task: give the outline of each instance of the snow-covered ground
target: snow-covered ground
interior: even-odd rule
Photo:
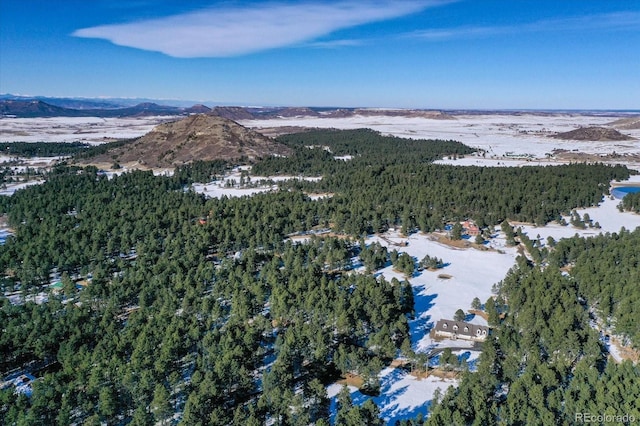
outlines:
[[[230,197],[239,197],[253,195],[257,193],[272,191],[277,189],[277,186],[268,186],[252,188],[245,188],[225,187],[223,182],[211,182],[210,183],[204,184],[197,183],[192,185],[192,189],[197,193],[201,193],[210,198],[222,198],[223,196]]]
[[[530,154],[538,158],[545,158],[545,153],[550,153],[555,149],[563,149],[593,154],[630,153],[640,153],[640,140],[617,142],[565,141],[547,137],[557,132],[564,132],[587,126],[602,126],[619,118],[612,116],[591,116],[575,114],[560,114],[546,115],[523,114],[457,115],[448,120],[417,117],[357,116],[345,118],[298,117],[265,120],[244,120],[239,123],[256,129],[289,126],[348,129],[369,128],[386,134],[417,139],[443,139],[460,141],[470,146],[487,151],[487,156],[502,156],[509,152],[517,154]],[[640,139],[640,130],[625,130],[621,132]]]
[[[22,292],[15,292],[11,293],[5,293],[4,295],[9,301],[13,305],[21,305],[27,302],[33,302],[37,304],[42,304],[48,302],[48,293],[44,292],[40,292],[36,294],[31,294],[23,296]]]
[[[195,192],[204,194],[208,197],[213,198],[221,198],[222,196],[233,197],[238,197],[277,190],[277,183],[280,182],[294,179],[312,181],[318,181],[322,177],[286,176],[275,176],[271,177],[259,176],[250,176],[250,186],[241,186],[240,183],[242,177],[242,172],[248,172],[251,168],[249,165],[235,168],[216,181],[205,183],[196,183],[191,186]],[[235,182],[235,186],[228,186],[230,182]],[[272,182],[275,184],[266,183],[261,185],[261,182]],[[320,198],[322,194],[315,197]]]
[[[5,165],[2,163],[14,162],[12,161],[18,160],[22,165],[14,167],[14,170],[23,171],[27,166],[32,168],[45,167],[49,167],[54,163],[65,158],[61,156],[47,157],[32,157],[30,158],[10,156],[4,155],[0,155],[0,166]]]
[[[617,345],[609,343],[605,345],[610,354],[617,363],[619,363],[623,362],[625,358],[623,357],[621,352]]]
[[[418,262],[427,255],[442,259],[447,266],[436,271],[425,270],[408,279],[414,289],[416,319],[410,322],[411,332],[415,350],[425,352],[436,348],[440,345],[466,347],[472,346],[468,341],[444,341],[439,344],[428,336],[429,331],[439,319],[452,318],[457,309],[469,310],[473,299],[477,297],[484,303],[491,295],[491,289],[494,284],[500,281],[514,264],[517,253],[514,248],[504,248],[504,254],[497,251],[482,251],[471,248],[465,249],[456,249],[442,244],[423,234],[414,234],[408,237],[402,237],[396,233],[387,233],[386,238],[395,243],[409,242],[408,246],[402,247],[390,246],[386,241],[376,236],[367,239],[366,244],[376,242],[387,246],[389,250],[397,249],[410,255]],[[391,265],[377,272],[390,281],[393,277],[404,280],[404,275],[393,270]],[[470,322],[487,325],[481,317],[474,317]],[[450,276],[447,280],[438,276],[442,274]]]
[[[96,117],[62,117],[40,118],[16,118],[0,117],[0,142],[83,142],[93,144],[100,144],[111,140],[132,138],[141,136],[152,130],[156,125],[169,121],[174,121],[182,117],[172,117],[163,116],[159,117],[100,118]]]
[[[467,350],[474,345],[470,342],[459,340],[444,340],[437,342],[429,336],[429,332],[439,319],[452,318],[457,309],[469,310],[473,299],[477,297],[484,303],[491,295],[492,285],[503,279],[509,269],[514,265],[517,254],[515,248],[504,248],[504,239],[498,235],[494,242],[504,252],[492,251],[481,251],[473,248],[459,249],[444,245],[423,234],[414,234],[406,238],[395,232],[388,232],[383,236],[371,236],[365,240],[366,244],[377,242],[387,247],[389,251],[397,249],[410,255],[417,261],[428,255],[442,259],[447,266],[437,271],[425,270],[408,279],[414,288],[415,310],[415,319],[409,322],[411,338],[416,352],[430,352],[435,349],[448,347],[461,349],[453,352],[465,358],[469,364],[474,365],[478,354]],[[381,414],[389,424],[394,424],[396,420],[415,417],[420,411],[426,415],[435,389],[440,388],[443,392],[449,386],[458,383],[454,380],[444,380],[433,376],[420,380],[400,369],[387,368],[380,374],[381,386],[381,395],[373,399],[381,410]],[[401,280],[406,278],[389,266],[376,272],[387,280],[394,278]],[[354,402],[359,403],[369,398],[360,393],[356,388],[350,388]],[[328,388],[329,396],[335,398],[340,389],[340,385],[333,385]],[[486,325],[485,321],[480,317],[472,317],[469,322]],[[394,246],[388,242],[401,244],[408,242],[406,246]],[[450,275],[449,279],[438,278],[442,274]]]
[[[619,232],[622,226],[629,230],[633,230],[640,225],[640,215],[629,212],[620,212],[617,207],[621,200],[606,196],[602,201],[598,207],[594,207],[583,209],[576,209],[576,212],[582,216],[587,212],[594,224],[598,222],[602,229],[591,228],[581,229],[569,225],[565,227],[555,223],[549,224],[543,227],[538,227],[531,225],[519,225],[523,230],[531,239],[535,239],[539,235],[543,243],[546,243],[546,239],[550,236],[556,240],[563,238],[570,238],[577,234],[581,236],[592,236],[608,232]],[[640,175],[632,177],[624,183],[634,183],[640,185]],[[565,217],[568,224],[571,218]]]
[[[423,379],[418,379],[399,369],[387,368],[380,373],[381,392],[380,396],[372,398],[381,411],[382,416],[388,424],[392,425],[398,420],[414,418],[421,412],[425,415],[428,410],[432,397],[438,388],[443,395],[449,386],[455,386],[458,381],[454,380],[443,379],[433,376]],[[333,384],[328,387],[327,393],[331,401],[330,411],[334,417],[337,410],[336,404],[337,396],[343,385]],[[349,386],[353,403],[360,406],[369,398],[359,392],[356,387]]]
[[[9,196],[13,195],[17,190],[25,188],[29,186],[44,183],[44,180],[33,180],[28,182],[12,183],[6,184],[6,188],[0,189],[0,195],[4,195]]]
[[[437,119],[421,117],[379,116],[356,116],[344,118],[296,117],[262,120],[241,120],[240,124],[257,129],[291,126],[298,127],[332,128],[347,129],[370,128],[386,134],[417,139],[453,139],[486,151],[488,156],[500,157],[509,152],[516,154],[530,154],[539,159],[545,158],[545,154],[558,149],[594,154],[629,153],[640,153],[640,129],[621,131],[637,140],[614,142],[580,141],[565,141],[547,137],[557,132],[563,132],[586,126],[604,126],[620,117],[613,115],[547,114],[523,113],[505,114],[480,114],[456,115],[449,119]],[[181,117],[156,117],[103,118],[93,117],[15,118],[0,117],[0,142],[24,141],[28,142],[45,141],[79,141],[97,144],[114,139],[131,138],[144,135],[162,122],[173,121]]]
[[[544,166],[564,164],[567,163],[553,159],[510,159],[498,157],[490,158],[485,158],[474,155],[468,155],[462,158],[453,159],[447,158],[434,161],[434,164],[444,164],[458,166],[475,166],[498,167],[511,167],[534,166]]]

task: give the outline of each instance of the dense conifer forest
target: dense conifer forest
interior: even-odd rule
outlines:
[[[0,247],[1,293],[20,294],[20,305],[0,295],[0,373],[28,367],[38,376],[31,396],[0,390],[0,424],[149,424],[173,422],[188,425],[329,424],[329,403],[325,386],[348,372],[361,376],[365,393],[379,392],[378,372],[394,358],[410,352],[409,320],[413,314],[413,293],[408,281],[385,280],[372,274],[390,261],[409,277],[415,265],[409,257],[375,244],[365,247],[362,235],[401,225],[405,233],[441,229],[450,221],[473,217],[481,226],[502,224],[506,219],[546,223],[575,208],[597,204],[612,180],[629,178],[626,167],[578,164],[552,167],[490,168],[431,165],[436,158],[472,154],[472,149],[454,141],[415,141],[385,137],[367,130],[309,132],[280,138],[296,151],[290,158],[267,158],[254,165],[253,175],[302,174],[325,177],[317,182],[283,182],[279,191],[238,198],[208,199],[190,189],[191,183],[219,178],[231,165],[219,161],[179,167],[171,178],[137,170],[108,179],[95,168],[57,167],[47,174],[47,182],[0,198],[0,210],[16,234]],[[497,289],[504,318],[490,317],[497,327],[496,338],[485,343],[477,373],[470,373],[434,407],[429,423],[524,424],[542,419],[570,424],[574,410],[613,407],[636,409],[637,393],[609,392],[609,388],[640,389],[638,366],[608,363],[596,332],[588,326],[590,309],[638,346],[638,286],[637,248],[640,236],[637,231],[586,239],[571,239],[543,249],[515,231],[512,239],[525,246],[532,259],[523,258]],[[379,411],[372,401],[355,408],[348,395],[339,395],[335,424],[380,424]],[[334,233],[296,244],[288,235],[329,227]],[[352,259],[359,256],[368,271],[352,272]],[[444,260],[424,258],[422,267],[439,267]],[[334,196],[313,200],[307,194],[329,191]],[[559,267],[570,267],[571,276],[562,276]],[[53,280],[61,282],[57,292],[48,287]],[[46,303],[33,303],[44,295]]]
[[[39,157],[66,156],[76,154],[89,148],[89,144],[78,142],[6,142],[0,144],[0,149],[3,155],[22,157]]]

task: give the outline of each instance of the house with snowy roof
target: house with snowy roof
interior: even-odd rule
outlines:
[[[444,337],[455,340],[460,339],[481,342],[485,341],[490,332],[490,327],[465,322],[446,319],[440,319],[435,326],[435,335],[437,336]]]

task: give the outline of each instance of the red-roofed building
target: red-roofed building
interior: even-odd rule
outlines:
[[[469,220],[462,222],[462,225],[465,233],[470,236],[475,236],[480,235],[480,230],[478,226],[473,222]]]

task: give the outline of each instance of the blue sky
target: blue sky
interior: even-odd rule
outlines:
[[[129,97],[196,100],[227,104],[260,105],[508,109],[640,109],[640,2],[608,0],[520,0],[516,1],[446,0],[217,1],[131,0],[0,0],[0,93],[54,96],[100,97]]]

